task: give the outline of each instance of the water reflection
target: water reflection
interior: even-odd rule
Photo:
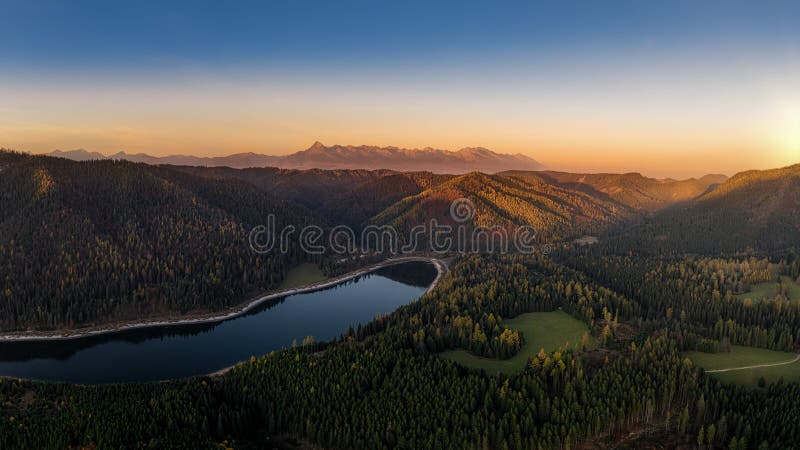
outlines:
[[[137,329],[67,340],[0,343],[0,375],[86,383],[159,380],[209,373],[254,355],[259,355],[290,346],[294,339],[300,341],[309,334],[317,340],[329,340],[345,332],[348,326],[368,322],[380,313],[387,313],[419,297],[436,276],[436,269],[431,264],[415,262],[386,267],[320,291],[293,295],[268,302],[242,316],[218,323],[196,324]]]

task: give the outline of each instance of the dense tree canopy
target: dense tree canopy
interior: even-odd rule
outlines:
[[[105,161],[78,163],[60,159],[0,152],[0,259],[0,330],[69,328],[110,321],[176,313],[219,310],[240,302],[255,292],[275,287],[300,255],[295,242],[286,255],[276,251],[267,257],[253,253],[248,246],[248,232],[253,226],[267,223],[269,213],[277,217],[276,229],[290,223],[298,227],[312,219],[306,210],[273,199],[246,183],[235,181],[211,181],[163,168],[125,162]]]
[[[0,422],[0,444],[9,448],[61,448],[73,445],[108,447],[139,446],[202,448],[224,442],[230,446],[264,445],[269,436],[293,435],[330,448],[535,448],[576,447],[599,436],[625,436],[630,430],[659,423],[676,439],[695,440],[701,434],[704,443],[727,448],[733,439],[737,449],[766,442],[767,448],[782,448],[800,441],[798,384],[776,384],[761,392],[726,386],[701,373],[683,356],[665,326],[644,339],[615,337],[625,343],[606,353],[605,361],[574,347],[535,355],[521,374],[489,376],[479,371],[465,369],[434,354],[443,347],[464,346],[484,355],[503,357],[517,349],[504,340],[503,317],[526,311],[562,308],[595,325],[593,331],[600,334],[607,324],[638,315],[640,305],[597,285],[580,273],[541,258],[473,256],[460,260],[435,290],[391,315],[346,333],[335,343],[310,345],[249,360],[223,376],[155,384],[84,387],[5,380],[0,385],[4,416]]]
[[[304,258],[293,239],[286,254],[256,255],[247,246],[247,230],[275,214],[279,225],[325,224],[332,217],[360,225],[369,219],[406,227],[464,195],[477,205],[476,224],[534,224],[559,250],[551,255],[451,254],[450,270],[433,290],[395,312],[348,330],[333,342],[305,342],[299,347],[252,358],[221,375],[158,383],[87,386],[0,379],[0,448],[272,448],[291,442],[346,449],[410,448],[582,449],[598,443],[637,446],[636,438],[662,443],[733,449],[782,449],[800,446],[800,384],[793,379],[747,388],[724,384],[685,357],[682,351],[725,352],[734,344],[787,351],[800,349],[800,302],[792,297],[800,272],[796,236],[791,234],[797,211],[783,208],[796,202],[797,168],[738,176],[718,193],[628,226],[638,216],[632,205],[658,205],[670,195],[629,192],[605,197],[594,190],[632,177],[603,177],[592,186],[573,189],[574,177],[523,174],[446,176],[358,171],[340,172],[177,168],[109,161],[80,163],[0,151],[0,327],[4,330],[67,328],[142,317],[224,309],[280,282],[288,269]],[[437,356],[442,351],[461,348],[477,356],[501,360],[518,355],[530,338],[507,321],[521,313],[560,310],[585,323],[596,346],[574,345],[530,355],[521,373],[491,375]],[[332,256],[318,259],[326,272],[334,275],[387,256],[373,254],[340,262]],[[601,231],[611,225],[622,225],[596,245],[582,247],[568,242],[575,233]],[[727,206],[744,194],[765,217],[761,220]],[[287,196],[331,192],[330,198],[307,199],[303,206],[276,199],[269,189]],[[767,203],[761,193],[781,188],[783,203]],[[775,286],[768,295],[750,295],[752,288],[766,282]]]

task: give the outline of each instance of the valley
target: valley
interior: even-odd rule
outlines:
[[[146,327],[129,326],[101,333],[84,333],[65,340],[39,340],[29,336],[17,341],[0,340],[0,377],[24,378],[85,384],[96,384],[169,380],[208,374],[261,354],[331,340],[353,329],[414,300],[425,292],[440,275],[435,265],[424,262],[401,262],[391,267],[406,274],[401,280],[384,266],[336,281],[283,292],[269,297],[240,314],[209,322],[188,320],[169,324],[169,327],[152,324]]]

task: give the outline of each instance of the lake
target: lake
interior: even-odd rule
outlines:
[[[248,358],[291,347],[294,339],[299,345],[306,336],[313,336],[316,341],[324,341],[339,337],[351,326],[368,323],[379,314],[386,314],[420,297],[437,276],[437,270],[431,263],[409,262],[383,268],[319,291],[296,294],[279,299],[241,316],[219,323],[135,329],[67,340],[0,342],[0,375],[43,380],[91,384],[164,380],[212,373]]]

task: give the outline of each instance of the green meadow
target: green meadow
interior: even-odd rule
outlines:
[[[542,348],[547,352],[551,352],[568,344],[573,347],[581,345],[583,334],[589,330],[586,324],[559,310],[552,312],[538,312],[522,314],[512,319],[503,320],[507,327],[523,332],[525,343],[519,352],[511,358],[504,360],[480,357],[462,349],[445,351],[438,356],[451,360],[468,367],[484,370],[488,373],[496,373],[500,372],[508,374],[519,372],[525,367],[530,357],[538,353]]]
[[[797,354],[742,346],[732,346],[732,351],[715,353],[687,352],[686,356],[690,358],[695,365],[703,368],[708,371],[764,365],[781,364],[767,367],[752,368],[713,373],[709,374],[724,382],[746,386],[757,386],[758,380],[762,377],[769,383],[778,381],[781,377],[788,381],[800,381],[800,361],[795,361],[788,364],[783,364],[796,359]]]
[[[734,295],[735,298],[742,300],[749,298],[754,302],[758,302],[765,299],[772,299],[776,297],[780,291],[780,283],[776,282],[764,282],[752,285],[750,291],[743,293]],[[787,286],[788,290],[788,298],[791,300],[800,300],[800,286],[788,276],[781,276],[780,279],[784,286]]]
[[[287,274],[285,279],[279,287],[280,290],[299,287],[318,282],[323,281],[327,278],[320,269],[318,265],[310,263],[304,263],[291,269]]]

